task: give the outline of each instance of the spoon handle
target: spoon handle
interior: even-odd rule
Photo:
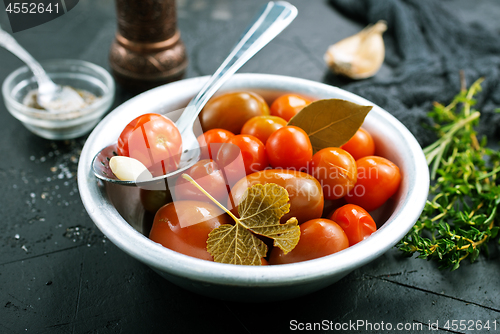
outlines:
[[[201,90],[196,97],[192,99],[179,119],[176,124],[181,134],[192,125],[204,106],[213,95],[232,74],[233,74],[253,56],[272,40],[292,22],[297,15],[297,8],[285,1],[280,1],[274,2],[272,1],[263,7],[262,13],[256,17],[229,55]]]
[[[57,85],[54,84],[47,75],[40,64],[9,34],[0,27],[0,45],[15,55],[19,58],[26,63],[33,73],[39,86],[47,87],[54,91],[57,90]]]

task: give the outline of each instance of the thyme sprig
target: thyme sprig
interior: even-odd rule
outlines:
[[[443,268],[458,269],[461,261],[468,257],[474,262],[482,251],[487,252],[487,242],[496,237],[498,230],[498,206],[500,202],[500,186],[497,181],[500,170],[500,152],[486,147],[486,137],[478,139],[474,126],[479,122],[480,112],[473,109],[475,103],[474,96],[481,91],[481,83],[484,79],[479,79],[467,90],[464,84],[461,91],[448,106],[435,102],[433,111],[428,113],[435,123],[434,128],[440,139],[423,150],[430,168],[431,184],[429,191],[429,198],[419,219],[411,230],[397,245],[399,249],[409,255],[417,253],[419,258],[436,259]]]

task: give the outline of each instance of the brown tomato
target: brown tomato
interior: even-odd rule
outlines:
[[[290,211],[281,218],[281,223],[286,222],[289,218],[296,217],[300,224],[312,219],[321,217],[324,203],[322,188],[319,182],[309,174],[297,171],[280,169],[269,169],[251,174],[237,182],[232,189],[228,203],[228,207],[232,209],[233,214],[238,212],[233,206],[232,203],[238,204],[241,200],[248,187],[257,184],[261,184],[274,183],[286,189],[288,193],[290,206]]]
[[[269,107],[262,97],[252,92],[234,92],[223,94],[212,98],[205,106],[199,116],[200,122],[204,132],[212,129],[219,128],[227,130],[235,134],[239,134],[244,124],[250,119],[255,116],[270,115]]]

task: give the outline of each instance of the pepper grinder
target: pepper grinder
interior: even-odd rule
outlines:
[[[180,38],[180,33],[177,27],[175,0],[116,0],[116,4],[118,27],[116,37],[111,46],[110,53],[110,65],[116,81],[127,88],[135,90],[143,90],[183,78],[188,63],[185,46]]]

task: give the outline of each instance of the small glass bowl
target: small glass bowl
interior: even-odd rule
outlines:
[[[30,91],[38,88],[36,80],[28,67],[24,66],[16,70],[7,77],[2,86],[2,93],[8,111],[19,120],[32,132],[44,138],[59,140],[75,138],[90,132],[109,109],[113,103],[115,91],[115,82],[109,73],[101,67],[85,61],[77,60],[51,60],[40,62],[50,78],[57,84],[70,86],[76,89],[87,91],[96,96],[96,100],[84,108],[69,112],[50,112],[26,106],[23,101]]]

